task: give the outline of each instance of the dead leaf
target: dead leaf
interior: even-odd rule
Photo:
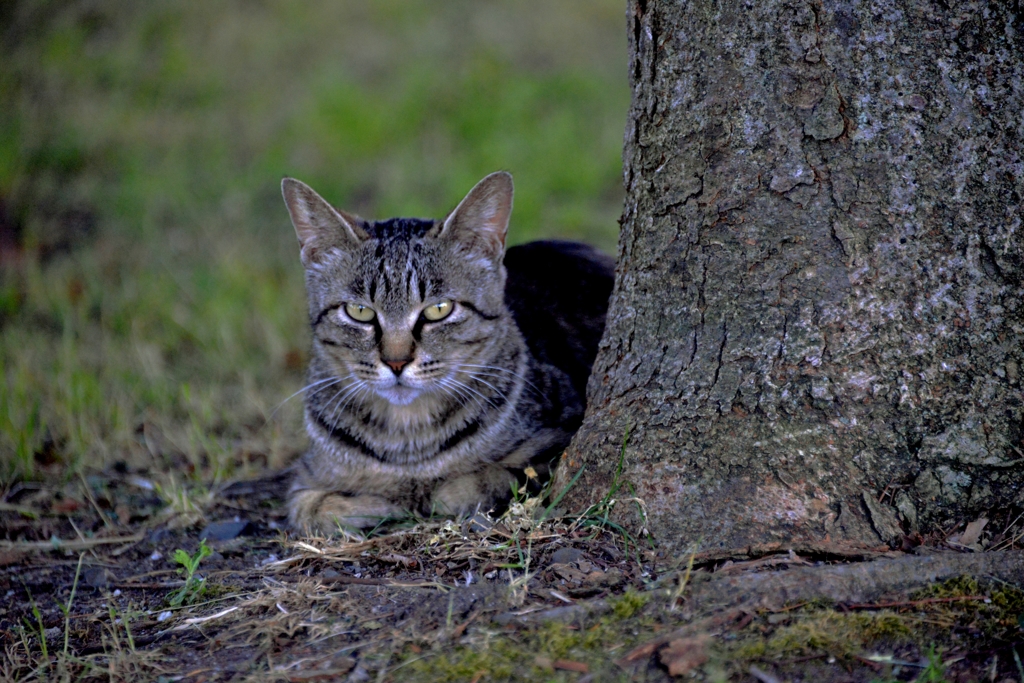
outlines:
[[[706,650],[711,637],[705,633],[694,637],[672,640],[659,653],[660,660],[668,669],[670,676],[681,676],[686,674],[708,661],[709,657]]]
[[[353,658],[347,657],[340,657],[335,659],[325,661],[320,664],[319,670],[315,669],[311,670],[295,672],[288,676],[288,680],[297,683],[305,683],[308,681],[326,681],[339,680],[339,677],[351,671],[356,666],[356,662]],[[205,680],[203,677],[198,680]]]
[[[66,498],[55,502],[51,505],[51,511],[56,514],[68,514],[77,510],[83,505],[77,500],[70,498]]]
[[[0,567],[16,564],[22,560],[27,554],[26,552],[14,549],[10,549],[6,550],[0,550]]]
[[[589,672],[589,667],[586,663],[560,659],[552,662],[553,669],[558,669],[577,672],[585,674]]]
[[[478,611],[473,614],[464,622],[456,627],[452,633],[452,637],[456,639],[462,636],[468,626],[479,616],[480,612]]]
[[[567,581],[574,583],[582,583],[586,580],[587,575],[569,565],[563,564],[556,564],[551,566],[551,568],[558,576]]]
[[[624,578],[621,571],[613,568],[605,572],[596,570],[587,575],[584,582],[588,585],[592,585],[615,586],[623,582]]]
[[[127,525],[131,518],[131,512],[129,507],[123,503],[115,506],[114,510],[118,523],[122,525]]]
[[[961,536],[959,543],[966,546],[971,546],[975,545],[979,542],[982,532],[989,520],[983,517],[981,517],[967,525]]]

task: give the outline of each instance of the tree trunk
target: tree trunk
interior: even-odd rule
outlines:
[[[562,507],[581,510],[618,486],[615,498],[629,498],[627,481],[646,506],[648,528],[664,548],[738,548],[764,542],[898,543],[906,533],[944,529],[985,516],[999,532],[1024,502],[1024,413],[1021,372],[1024,365],[1024,236],[1021,224],[1024,166],[1024,8],[1019,1],[864,0],[765,0],[741,2],[631,0],[628,14],[633,95],[624,150],[626,201],[607,327],[589,386],[588,416],[564,458],[554,485],[564,487],[583,468]],[[643,523],[635,504],[620,499],[613,514],[635,532]],[[615,481],[621,445],[628,427],[622,475]]]

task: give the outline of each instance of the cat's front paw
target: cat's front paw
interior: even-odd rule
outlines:
[[[431,500],[433,514],[463,517],[469,516],[479,511],[487,511],[497,504],[507,500],[511,494],[511,485],[515,478],[508,470],[498,466],[489,466],[481,471],[472,474],[455,477],[443,483],[434,491]]]
[[[298,531],[308,533],[334,534],[344,527],[363,529],[374,527],[387,520],[403,517],[407,512],[381,497],[370,495],[349,496],[321,490],[306,489],[293,492],[289,499],[289,520],[292,528]]]

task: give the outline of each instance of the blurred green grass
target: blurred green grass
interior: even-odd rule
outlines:
[[[0,308],[0,477],[7,483],[49,471],[66,474],[118,463],[212,482],[287,461],[303,448],[299,398],[273,410],[301,385],[307,337],[302,279],[295,241],[278,189],[281,176],[298,176],[344,209],[370,217],[443,215],[484,174],[503,168],[514,173],[517,190],[510,241],[556,236],[583,239],[613,251],[621,202],[621,143],[628,98],[622,0],[286,2],[57,2],[15,0],[0,5]]]

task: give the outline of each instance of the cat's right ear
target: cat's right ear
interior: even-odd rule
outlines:
[[[347,251],[354,250],[369,237],[362,227],[362,218],[335,209],[306,184],[292,178],[283,178],[282,183],[282,193],[300,244],[302,263],[308,267],[317,261],[320,254],[331,248],[338,248]]]
[[[505,247],[505,242],[513,201],[513,187],[512,176],[506,172],[496,172],[487,176],[476,185],[446,218],[440,227],[438,236],[453,240],[464,249],[500,263]]]

